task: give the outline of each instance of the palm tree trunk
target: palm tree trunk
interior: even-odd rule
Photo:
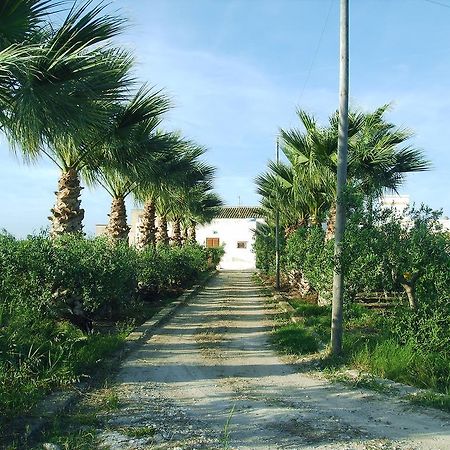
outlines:
[[[113,197],[111,205],[111,211],[109,215],[109,222],[105,230],[106,235],[112,239],[118,241],[127,241],[130,228],[127,224],[127,219],[125,201],[124,197]]]
[[[374,204],[374,196],[371,194],[369,194],[368,201],[367,200],[368,218],[368,223],[369,227],[372,227],[373,223]]]
[[[149,245],[154,247],[156,244],[156,228],[155,224],[156,218],[156,206],[153,200],[148,200],[144,205],[143,209],[143,213],[141,217],[141,222],[139,226],[139,239],[137,243],[137,247],[141,249]]]
[[[183,226],[182,238],[183,240],[183,245],[187,243],[189,238],[189,230],[188,226]]]
[[[173,227],[173,233],[172,240],[174,245],[179,247],[182,245],[181,226],[181,221],[179,217],[174,218]]]
[[[51,210],[52,215],[48,219],[52,222],[50,234],[52,238],[67,233],[81,233],[83,228],[82,223],[84,216],[84,209],[79,208],[81,204],[80,195],[83,187],[81,187],[78,172],[74,169],[70,169],[61,173],[58,183],[58,191],[55,192],[56,196],[55,206]]]
[[[325,242],[327,242],[333,239],[334,239],[335,234],[336,220],[336,204],[334,201],[331,205],[328,216],[327,227],[325,235]]]
[[[168,226],[167,221],[167,217],[163,214],[159,219],[159,221],[157,239],[158,244],[163,245],[169,245]]]
[[[194,243],[196,242],[196,222],[192,220],[188,232],[188,236],[189,242]]]

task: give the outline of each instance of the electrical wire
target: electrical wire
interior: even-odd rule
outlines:
[[[326,29],[328,24],[332,9],[334,1],[330,0],[329,6],[326,18],[321,32],[317,46],[309,67],[308,72],[299,97],[298,103],[300,103],[311,75],[312,71],[314,65],[320,49],[324,35]]]
[[[424,0],[430,3],[444,7],[450,8],[450,5],[448,4],[446,4],[436,0]]]

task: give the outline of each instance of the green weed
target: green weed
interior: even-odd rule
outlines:
[[[309,329],[305,328],[302,324],[289,324],[275,329],[272,335],[273,343],[283,352],[289,354],[305,354],[317,352],[319,349],[319,344],[318,340]]]
[[[411,403],[443,410],[443,411],[450,412],[450,394],[444,394],[429,392],[426,392],[408,396],[407,398]]]
[[[132,438],[144,438],[151,437],[155,434],[155,430],[153,427],[149,426],[146,426],[142,427],[129,427],[121,428],[118,430],[120,433]]]

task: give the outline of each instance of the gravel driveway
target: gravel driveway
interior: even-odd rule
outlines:
[[[260,289],[252,283],[251,272],[221,272],[166,325],[162,328],[126,360],[118,375],[115,389],[123,406],[107,418],[108,427],[101,431],[100,436],[104,448],[125,449],[358,449],[450,449],[450,415],[426,409],[421,410],[403,401],[372,392],[331,383],[307,373],[303,373],[279,357],[270,345],[271,311]],[[120,426],[154,430],[154,435],[141,437],[136,432],[133,438],[120,433]]]

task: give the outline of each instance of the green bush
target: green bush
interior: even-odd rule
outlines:
[[[275,228],[265,224],[258,223],[257,226],[255,236],[255,241],[253,245],[253,249],[256,257],[256,267],[263,273],[267,275],[271,275],[275,274]],[[280,230],[279,238],[280,254],[280,267],[284,267],[285,263],[284,261],[285,249],[285,239],[283,230]]]
[[[208,262],[211,253],[199,245],[192,244],[181,247],[174,247],[162,246],[157,249],[148,248],[139,255],[139,267],[138,276],[139,284],[144,292],[144,296],[158,293],[174,289],[187,287],[193,284],[203,272],[207,271],[209,267]],[[220,253],[218,250],[216,258]]]
[[[137,252],[125,245],[115,245],[102,238],[86,239],[76,236],[65,236],[52,241],[43,236],[32,236],[25,240],[17,240],[4,234],[0,236],[0,294],[3,305],[3,314],[8,314],[8,310],[23,305],[31,306],[34,310],[44,314],[57,317],[70,306],[63,301],[68,297],[80,298],[84,310],[94,317],[108,316],[122,304],[128,302],[134,294],[136,288]]]
[[[345,234],[344,253],[339,267],[344,271],[345,288],[344,297],[344,359],[366,370],[385,377],[423,387],[430,387],[447,394],[450,389],[450,233],[443,232],[437,220],[441,214],[424,207],[408,211],[409,219],[399,216],[388,210],[374,210],[369,213],[362,204],[354,204],[349,214]],[[329,292],[332,282],[333,256],[333,241],[324,243],[324,233],[321,227],[300,227],[287,238],[282,257],[282,269],[285,275],[289,272],[302,275],[316,292]],[[314,339],[318,338],[325,343],[329,341],[330,323],[330,310],[299,300],[291,302],[303,319],[302,324],[283,327],[275,333],[275,342],[286,351],[300,353],[315,351]],[[272,231],[268,228],[258,234],[256,248],[260,271],[267,272],[273,271],[274,243]],[[378,311],[370,311],[363,306],[355,303],[356,294],[374,293],[395,293],[399,299],[394,308]],[[416,308],[406,294],[408,286],[412,289],[416,304]]]
[[[218,265],[219,264],[221,259],[225,252],[223,246],[219,246],[221,247],[204,247],[203,250],[205,253],[206,259],[208,264],[208,268],[213,269],[215,269]]]
[[[0,415],[11,416],[27,410],[44,394],[56,386],[63,386],[99,369],[102,360],[121,346],[127,333],[116,329],[107,334],[95,332],[87,336],[68,321],[74,298],[78,300],[87,316],[95,320],[115,320],[119,317],[129,323],[135,316],[132,309],[139,309],[138,287],[146,286],[156,293],[179,289],[192,284],[208,269],[208,260],[220,258],[221,250],[210,252],[197,245],[151,249],[141,252],[125,244],[113,243],[104,238],[86,239],[80,236],[65,236],[50,241],[45,235],[31,236],[23,240],[18,240],[3,232],[0,236]]]
[[[313,289],[318,292],[326,292],[331,289],[332,273],[333,268],[332,264],[333,260],[333,242],[324,243],[324,237],[325,233],[321,227],[316,226],[312,227],[301,227],[287,239],[286,246],[285,266],[287,271],[293,270],[301,272],[308,281]]]

